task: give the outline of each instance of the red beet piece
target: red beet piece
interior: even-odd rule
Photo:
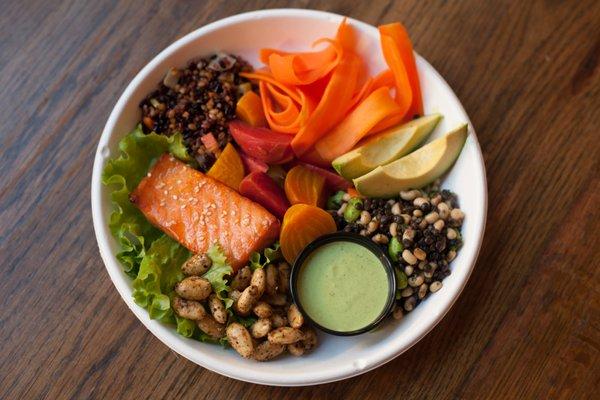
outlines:
[[[285,134],[273,131],[269,129],[260,127],[253,127],[245,123],[236,120],[229,123],[229,129],[231,134],[235,141],[245,153],[255,158],[268,164],[282,164],[290,161],[293,157],[293,152],[291,146],[292,135]]]
[[[274,180],[264,172],[252,172],[241,181],[239,188],[239,193],[261,205],[281,220],[290,205],[282,188],[276,184]]]

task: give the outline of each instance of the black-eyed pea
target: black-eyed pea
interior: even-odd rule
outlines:
[[[208,271],[212,265],[212,261],[207,254],[203,253],[199,253],[192,256],[183,264],[181,268],[183,273],[190,276],[195,275],[199,276],[202,275]]]
[[[258,299],[262,296],[265,291],[266,285],[266,274],[264,268],[257,268],[253,273],[251,278],[250,285],[256,287],[258,291]]]
[[[253,355],[254,347],[251,335],[246,328],[242,325],[238,323],[234,322],[227,326],[226,331],[227,338],[231,346],[243,357],[248,358]]]
[[[212,286],[208,280],[200,277],[194,276],[190,276],[177,283],[175,286],[175,292],[181,297],[188,300],[193,300],[200,301],[205,300],[209,296],[212,291]]]
[[[278,328],[283,327],[287,325],[287,319],[286,317],[276,313],[275,313],[271,316],[272,326],[274,328]]]
[[[260,318],[270,318],[273,314],[273,310],[271,306],[267,303],[263,301],[260,301],[254,306],[253,310],[254,314]]]
[[[234,277],[231,284],[231,288],[234,290],[242,291],[249,286],[252,276],[252,272],[250,267],[246,266],[241,268]]]
[[[205,333],[214,339],[218,339],[222,338],[225,334],[225,325],[218,323],[213,317],[209,315],[205,315],[202,319],[198,320],[197,323],[198,327]]]
[[[270,295],[274,295],[277,293],[279,286],[279,279],[277,267],[273,264],[269,264],[266,268],[265,275],[266,273],[266,292]]]
[[[234,304],[234,309],[236,313],[242,316],[247,316],[251,311],[259,296],[259,292],[257,286],[251,285],[244,290],[241,294],[239,298]]]
[[[288,293],[289,289],[290,271],[290,265],[286,262],[282,262],[278,264],[279,280],[279,288],[280,292],[285,294]]]
[[[285,345],[294,343],[302,340],[304,336],[302,331],[300,329],[289,327],[283,327],[277,328],[269,332],[267,337],[269,342],[277,344]]]
[[[223,303],[221,299],[215,294],[211,294],[209,297],[208,304],[210,310],[213,317],[218,323],[225,324],[227,321],[227,312]]]
[[[266,336],[271,329],[271,320],[267,318],[261,318],[254,322],[250,328],[251,335],[255,338],[262,338]]]
[[[253,358],[258,361],[267,361],[272,359],[282,354],[286,347],[285,345],[277,344],[272,343],[268,341],[263,341],[256,346],[253,353]]]
[[[263,296],[262,300],[273,306],[283,306],[287,304],[287,296],[282,293],[277,293],[274,295],[268,295]]]
[[[207,314],[202,304],[199,302],[191,300],[186,300],[176,296],[173,298],[172,305],[174,310],[176,314],[183,318],[194,320],[198,320],[202,318]]]
[[[304,321],[304,317],[303,316],[296,305],[292,304],[289,308],[287,314],[288,321],[289,325],[293,328],[299,328],[303,325]]]
[[[287,345],[287,349],[290,354],[294,356],[298,357],[302,356],[305,352],[304,344],[300,341],[298,342]]]

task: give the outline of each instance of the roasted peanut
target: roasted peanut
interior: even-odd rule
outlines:
[[[268,303],[261,301],[260,301],[254,306],[253,310],[254,314],[258,316],[260,318],[269,318],[272,316],[273,312],[272,308]]]
[[[252,286],[256,286],[258,293],[257,298],[261,297],[265,291],[266,285],[266,274],[264,269],[262,268],[258,268],[253,272],[250,284]]]
[[[283,353],[285,349],[285,345],[275,344],[268,341],[264,341],[256,346],[253,354],[253,358],[258,361],[266,361],[274,358],[278,356]]]
[[[305,326],[301,328],[302,335],[303,333],[303,338],[301,342],[303,344],[305,351],[309,351],[316,347],[318,341],[317,336],[315,331],[312,327],[306,326]]]
[[[278,293],[274,295],[267,295],[263,296],[263,300],[268,303],[274,306],[284,306],[287,302],[287,296],[281,293]]]
[[[209,315],[205,315],[202,319],[198,320],[197,323],[198,327],[205,333],[213,338],[218,339],[223,337],[225,333],[225,325],[218,323],[214,318]]]
[[[289,308],[287,314],[288,321],[290,326],[293,328],[299,328],[303,325],[304,321],[304,317],[303,316],[296,305],[292,304]]]
[[[278,328],[283,327],[287,325],[287,319],[286,317],[276,313],[275,313],[271,316],[272,326],[274,328]]]
[[[303,339],[303,334],[301,330],[295,328],[289,327],[281,327],[275,329],[268,333],[268,338],[269,342],[277,344],[289,344],[297,342]]]
[[[199,253],[192,256],[183,264],[181,268],[183,273],[186,275],[195,275],[199,276],[202,275],[208,271],[212,265],[212,261],[207,254],[203,253]]]
[[[243,357],[248,358],[252,356],[254,349],[252,338],[250,334],[246,328],[242,325],[236,322],[234,322],[227,326],[226,330],[226,334],[229,342],[232,347]]]
[[[305,352],[304,345],[301,341],[287,345],[287,349],[290,354],[297,357],[302,356]]]
[[[188,300],[194,300],[201,301],[205,299],[209,296],[212,291],[212,286],[208,280],[200,277],[194,276],[190,276],[177,283],[175,286],[175,292],[181,297]]]
[[[246,266],[241,268],[234,277],[231,284],[231,288],[234,290],[242,291],[250,285],[250,281],[252,277],[252,272],[250,267]]]
[[[274,264],[269,264],[266,268],[265,275],[266,273],[266,292],[270,295],[274,295],[277,293],[279,285],[279,280],[278,271]]]
[[[290,270],[290,266],[289,264],[285,262],[281,262],[278,267],[279,275],[279,288],[280,292],[286,294],[289,290]]]
[[[264,337],[268,334],[271,329],[271,320],[267,318],[261,318],[252,324],[252,325],[250,329],[251,333],[251,335],[255,338],[260,338]]]
[[[232,290],[229,295],[229,296],[234,302],[238,300],[239,299],[241,295],[241,291],[237,290]]]
[[[244,290],[237,301],[234,304],[234,309],[239,315],[246,316],[250,313],[254,304],[255,304],[259,296],[259,292],[257,286],[251,285]]]
[[[193,320],[198,320],[202,318],[207,314],[202,304],[196,301],[190,300],[186,300],[179,297],[174,297],[172,304],[173,308],[177,315],[181,317]]]
[[[210,310],[213,317],[218,323],[225,324],[227,321],[227,313],[224,305],[221,299],[215,294],[211,294],[209,297],[208,304]]]

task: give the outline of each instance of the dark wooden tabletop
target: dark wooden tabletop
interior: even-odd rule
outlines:
[[[600,161],[600,1],[367,1],[148,1],[2,0],[0,28],[0,399],[64,398],[147,398],[384,399],[507,398],[550,399],[597,398],[600,385]],[[408,27],[417,50],[446,78],[464,105],[477,132],[485,157],[489,187],[489,213],[483,248],[468,285],[448,316],[416,346],[386,365],[354,379],[320,386],[288,389],[253,385],[218,376],[176,355],[149,333],[127,308],[112,285],[99,255],[91,223],[90,184],[93,154],[106,118],[126,85],[153,56],[177,38],[209,22],[244,11],[289,6],[328,10],[376,24],[400,20]]]

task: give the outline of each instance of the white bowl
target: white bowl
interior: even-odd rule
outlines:
[[[176,352],[199,365],[223,375],[245,381],[261,384],[288,386],[312,385],[339,380],[361,374],[385,363],[407,350],[431,330],[448,311],[464,287],[474,266],[483,236],[487,205],[487,194],[484,163],[477,139],[472,129],[459,159],[445,180],[443,186],[457,192],[462,209],[467,215],[463,228],[464,246],[451,266],[452,274],[444,280],[444,286],[440,291],[430,296],[400,322],[389,320],[376,331],[353,337],[336,337],[320,333],[320,346],[309,355],[298,358],[288,356],[269,362],[261,363],[241,358],[232,350],[187,339],[177,334],[174,328],[150,319],[146,310],[135,304],[132,297],[132,281],[123,271],[115,256],[119,246],[109,233],[108,225],[110,210],[109,189],[101,185],[101,173],[107,160],[117,156],[117,142],[133,129],[140,119],[139,103],[156,85],[171,66],[184,66],[190,59],[218,51],[225,51],[240,55],[258,67],[258,49],[265,47],[281,48],[290,50],[307,49],[313,40],[326,36],[332,37],[343,17],[330,13],[306,10],[280,9],[251,12],[230,17],[207,25],[178,40],[163,51],[141,70],[125,90],[110,115],[97,147],[91,185],[91,193],[94,229],[101,255],[111,279],[123,299],[135,315],[156,337]],[[470,120],[452,90],[431,65],[421,57],[416,58],[421,81],[425,112],[441,112],[445,116],[434,136],[439,136],[459,123]],[[369,69],[374,73],[386,68],[380,50],[378,32],[375,27],[356,20],[349,20],[360,34],[358,50],[365,59],[370,60]]]

